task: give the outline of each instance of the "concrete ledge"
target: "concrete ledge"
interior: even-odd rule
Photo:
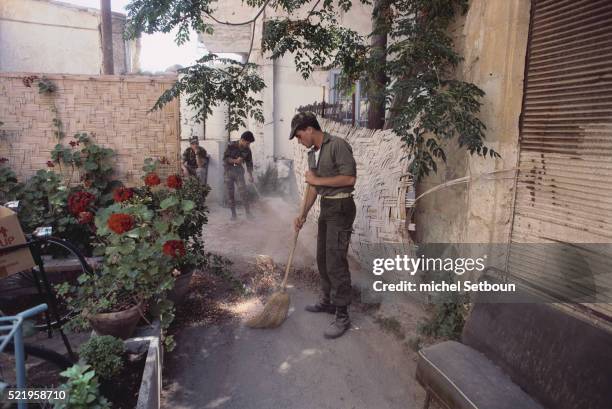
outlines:
[[[141,385],[139,391],[136,409],[159,409],[162,385],[163,348],[160,342],[161,328],[160,323],[157,319],[152,326],[139,328],[137,331],[137,336],[124,341],[127,351],[139,353],[146,351],[146,359],[145,366],[143,371]]]

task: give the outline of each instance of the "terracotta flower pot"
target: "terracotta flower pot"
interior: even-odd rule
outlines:
[[[142,302],[126,310],[109,313],[101,313],[90,315],[87,317],[91,325],[99,335],[111,335],[123,339],[129,338],[134,332],[141,316]]]
[[[188,292],[190,283],[193,276],[195,270],[193,269],[177,277],[173,288],[168,294],[168,299],[174,303],[175,305],[180,303],[184,298]]]

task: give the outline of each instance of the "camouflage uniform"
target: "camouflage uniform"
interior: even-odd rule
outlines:
[[[241,157],[246,165],[248,171],[252,174],[253,168],[252,154],[250,148],[240,148],[239,141],[234,141],[229,144],[224,154],[224,178],[227,194],[228,203],[234,214],[235,212],[235,198],[234,183],[238,186],[239,193],[247,212],[249,212],[249,205],[244,175],[245,171],[243,166],[229,163],[227,159],[236,159]]]

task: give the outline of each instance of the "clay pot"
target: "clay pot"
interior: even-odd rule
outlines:
[[[193,269],[183,274],[182,274],[175,279],[175,283],[173,288],[168,294],[168,299],[174,303],[175,305],[181,303],[184,298],[188,292],[190,283],[193,276],[195,270]]]
[[[100,335],[111,335],[122,339],[126,339],[132,336],[141,317],[142,302],[126,310],[109,313],[101,313],[90,315],[87,317],[94,330]]]

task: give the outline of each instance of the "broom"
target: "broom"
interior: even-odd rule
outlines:
[[[253,328],[275,328],[284,322],[287,316],[290,302],[290,298],[286,290],[286,286],[289,272],[291,267],[298,238],[299,230],[294,231],[293,241],[280,290],[272,294],[268,301],[261,312],[247,321],[246,326]],[[311,186],[307,184],[302,202],[300,216],[304,212],[308,195]]]

